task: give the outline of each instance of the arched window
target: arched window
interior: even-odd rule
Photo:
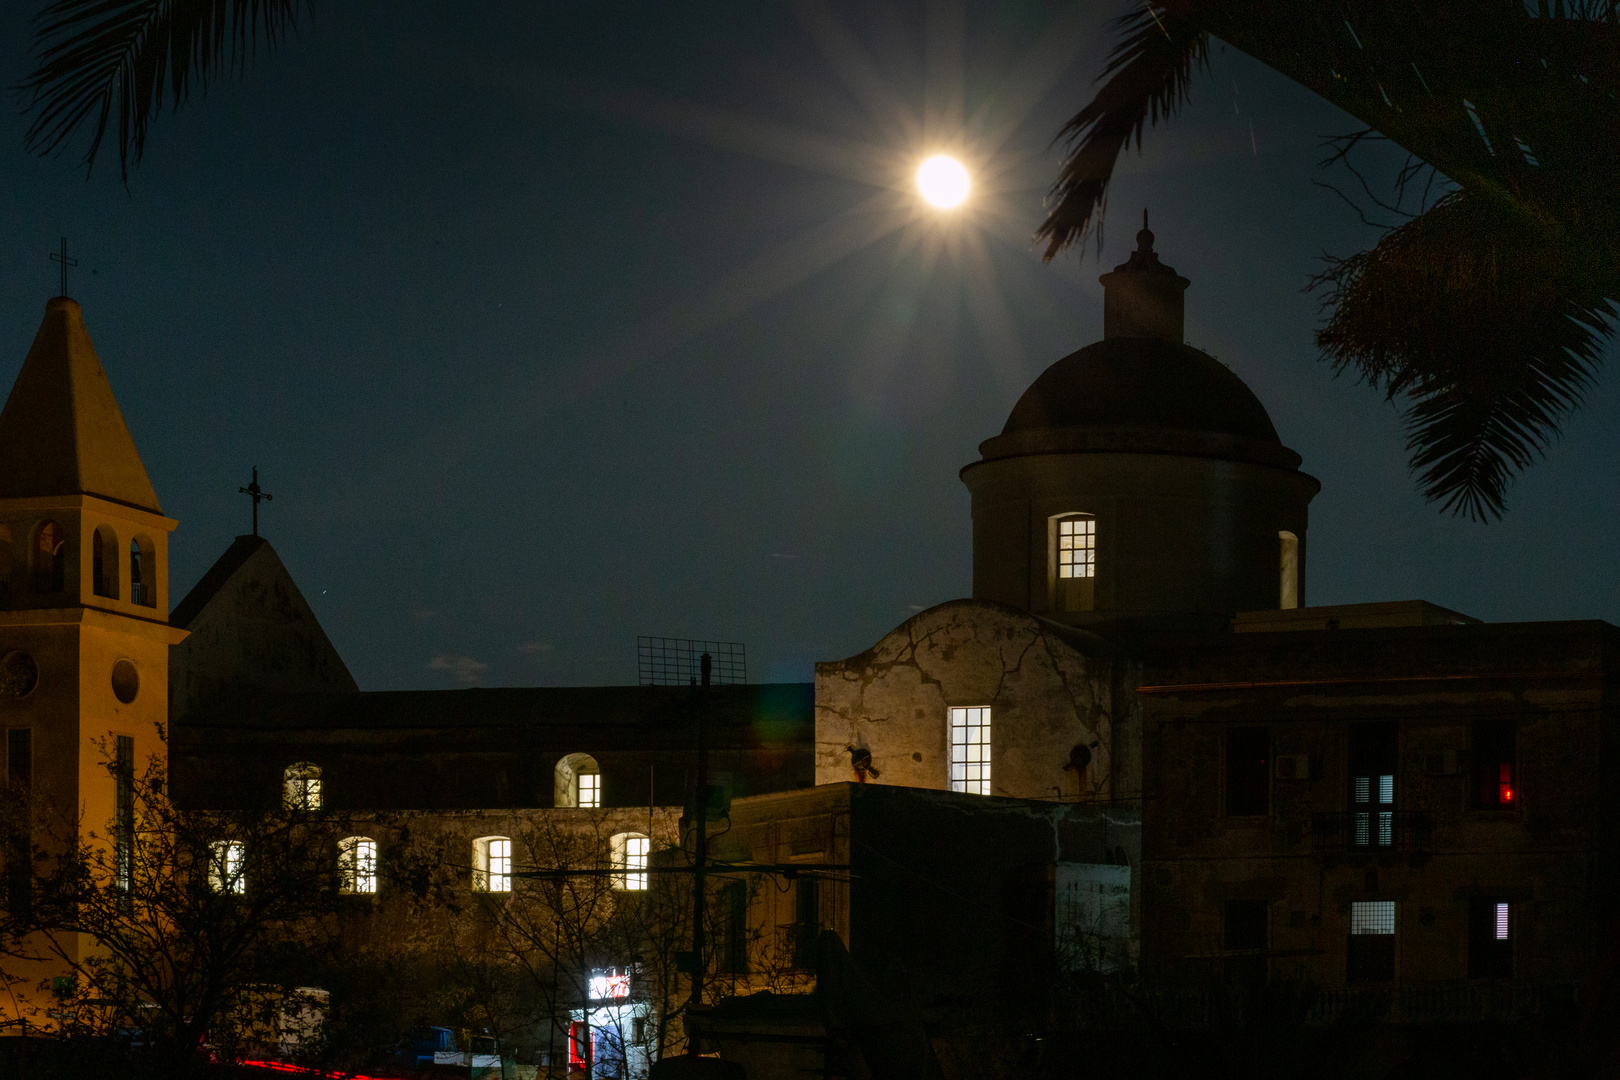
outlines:
[[[602,804],[602,790],[600,769],[595,759],[588,754],[574,753],[559,760],[555,768],[554,804],[558,807],[599,808]]]
[[[312,763],[300,762],[287,767],[284,771],[283,797],[286,808],[310,811],[322,809],[322,790],[321,769]]]
[[[93,537],[92,558],[92,589],[94,595],[114,599],[118,598],[119,566],[117,537],[109,526],[97,526]]]
[[[142,535],[134,538],[131,543],[130,554],[131,576],[131,602],[139,606],[155,607],[157,600],[157,563],[153,544],[149,537]]]
[[[64,589],[66,532],[56,522],[47,520],[41,523],[36,530],[31,559],[34,575],[35,592],[44,593],[60,592]]]
[[[341,840],[339,846],[340,891],[346,894],[373,894],[377,893],[377,843],[369,837],[353,836]]]
[[[612,880],[614,888],[627,891],[644,891],[649,887],[647,870],[650,853],[650,838],[642,833],[619,833],[611,838],[612,865],[615,872]]]
[[[474,842],[474,863],[473,886],[476,892],[507,893],[512,890],[511,865],[511,839],[500,836],[477,838]]]
[[[1093,515],[1085,513],[1071,513],[1050,518],[1049,532],[1050,566],[1049,575],[1052,585],[1052,609],[1062,612],[1090,611],[1094,609],[1096,564],[1096,521]]]
[[[1280,584],[1279,605],[1280,609],[1293,609],[1299,606],[1298,580],[1299,576],[1299,542],[1297,536],[1288,530],[1279,531],[1280,549]]]
[[[209,885],[216,892],[235,894],[245,894],[245,847],[240,841],[216,841],[210,845],[209,873]]]

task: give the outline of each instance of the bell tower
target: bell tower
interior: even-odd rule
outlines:
[[[27,798],[37,841],[62,835],[77,822],[116,848],[115,866],[129,866],[133,808],[129,779],[166,752],[159,730],[167,721],[168,649],[187,635],[169,626],[168,539],[177,522],[164,516],[74,300],[61,296],[48,301],[44,319],[0,415],[0,747],[8,796]],[[25,992],[61,973],[58,964],[42,958],[18,989]],[[7,881],[16,888],[18,867],[7,866]],[[49,994],[34,999],[39,1013],[46,1011]]]

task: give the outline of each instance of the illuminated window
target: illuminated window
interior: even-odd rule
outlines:
[[[1060,611],[1088,611],[1094,608],[1094,581],[1096,570],[1096,521],[1091,514],[1070,514],[1053,519],[1051,528],[1053,589],[1053,607]]]
[[[991,709],[987,707],[952,707],[949,712],[950,761],[950,789],[954,791],[986,795],[991,794]]]
[[[1392,901],[1373,901],[1369,902],[1351,902],[1350,927],[1347,955],[1347,979],[1351,982],[1387,982],[1394,978],[1396,919],[1396,903]]]
[[[642,891],[648,889],[648,877],[647,870],[650,851],[650,837],[635,833],[620,833],[611,838],[613,868],[617,871],[613,879],[614,887],[625,891]]]
[[[1280,584],[1279,605],[1280,609],[1293,609],[1299,607],[1299,541],[1295,534],[1286,530],[1279,532],[1280,548]]]
[[[245,849],[243,843],[236,841],[218,841],[210,844],[209,885],[216,892],[235,894],[245,894]]]
[[[1398,753],[1398,731],[1393,723],[1363,723],[1351,725],[1349,735],[1350,790],[1349,795],[1351,813],[1349,841],[1352,847],[1392,847],[1395,842],[1395,769]]]
[[[557,761],[554,772],[554,805],[560,808],[597,808],[601,807],[602,789],[600,769],[594,758],[584,753],[572,753]]]
[[[284,769],[284,803],[287,808],[308,811],[320,810],[322,803],[322,785],[320,768],[308,762],[299,762]]]
[[[1470,978],[1506,978],[1512,976],[1512,906],[1509,902],[1490,898],[1471,900],[1469,911],[1469,951],[1468,974]]]
[[[473,886],[476,891],[496,893],[512,892],[511,863],[511,842],[509,838],[493,836],[480,838],[474,841],[474,867]]]
[[[130,736],[117,735],[115,739],[114,775],[115,783],[115,872],[117,888],[128,893],[133,887],[134,821],[134,739]]]
[[[340,891],[346,894],[375,894],[377,890],[377,843],[369,838],[356,836],[343,839],[339,845]]]

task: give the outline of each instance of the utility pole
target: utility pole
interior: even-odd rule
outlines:
[[[692,949],[691,992],[688,1003],[688,1054],[694,1057],[699,1056],[699,1042],[694,1028],[695,1011],[701,1005],[704,971],[705,930],[706,822],[709,796],[708,773],[708,751],[706,739],[707,694],[711,679],[712,656],[704,651],[700,661],[701,683],[695,695],[697,752],[696,795],[694,801],[696,816],[694,848],[694,897]]]

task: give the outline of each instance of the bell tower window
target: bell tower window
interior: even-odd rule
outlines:
[[[65,566],[65,533],[61,526],[54,521],[44,521],[36,530],[33,551],[34,586],[36,592],[45,593],[62,592],[65,586],[64,576]]]
[[[131,576],[131,602],[140,606],[155,607],[157,599],[156,576],[157,565],[152,541],[147,536],[138,536],[131,543],[130,554]]]
[[[114,599],[118,598],[119,569],[117,537],[108,526],[98,526],[93,537],[92,560],[92,592],[96,596]]]
[[[1062,613],[1094,610],[1095,595],[1094,586],[1096,570],[1096,520],[1092,514],[1074,513],[1053,518],[1049,532],[1053,589],[1052,608]]]

